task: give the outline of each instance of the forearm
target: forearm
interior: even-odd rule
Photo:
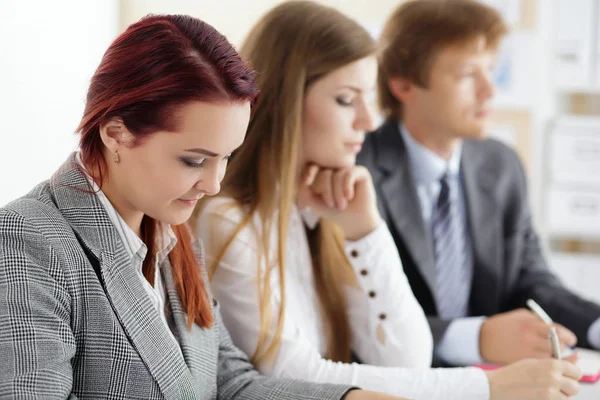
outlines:
[[[422,309],[415,298],[403,270],[392,236],[383,222],[375,231],[359,241],[346,243],[346,251],[357,277],[359,289],[347,288],[348,312],[353,338],[353,348],[363,362],[375,365],[401,367],[427,367],[431,365],[433,347],[430,329]]]

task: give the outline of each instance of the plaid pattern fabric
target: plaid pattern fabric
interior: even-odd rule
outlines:
[[[0,209],[0,398],[63,399],[294,399],[339,399],[347,392],[348,386],[322,385],[263,377],[254,370],[243,353],[234,347],[221,320],[218,305],[214,303],[215,325],[210,329],[202,329],[195,325],[188,332],[185,314],[174,286],[170,266],[166,263],[165,284],[181,347],[179,352],[133,269],[128,266],[130,259],[116,230],[76,164],[73,154],[51,180],[38,185],[32,192]]]

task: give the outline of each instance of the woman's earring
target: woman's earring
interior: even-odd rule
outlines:
[[[120,157],[117,150],[114,151],[113,160],[115,164],[121,163],[120,162]]]

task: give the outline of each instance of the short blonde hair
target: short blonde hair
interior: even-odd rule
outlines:
[[[402,118],[402,104],[389,90],[388,83],[390,78],[399,77],[406,78],[423,87],[427,87],[432,64],[439,51],[450,46],[463,44],[482,36],[485,38],[488,48],[495,50],[508,29],[500,14],[493,8],[473,0],[413,0],[402,4],[394,11],[385,24],[380,41],[378,87],[378,98],[381,111],[387,117]]]

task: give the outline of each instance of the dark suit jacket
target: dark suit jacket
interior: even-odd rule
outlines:
[[[578,346],[589,347],[587,333],[590,326],[600,315],[600,306],[581,298],[567,290],[549,270],[532,223],[528,204],[526,177],[521,163],[514,151],[494,140],[464,140],[461,163],[461,176],[465,192],[468,226],[471,234],[474,253],[474,273],[470,299],[470,316],[489,316],[524,306],[527,299],[532,298],[540,304],[555,321],[566,326],[578,336]],[[371,171],[378,198],[378,206],[393,235],[414,294],[426,313],[437,345],[451,321],[439,319],[435,293],[435,268],[432,240],[423,220],[415,185],[412,178],[407,152],[396,120],[386,121],[377,131],[368,135],[357,161]]]

